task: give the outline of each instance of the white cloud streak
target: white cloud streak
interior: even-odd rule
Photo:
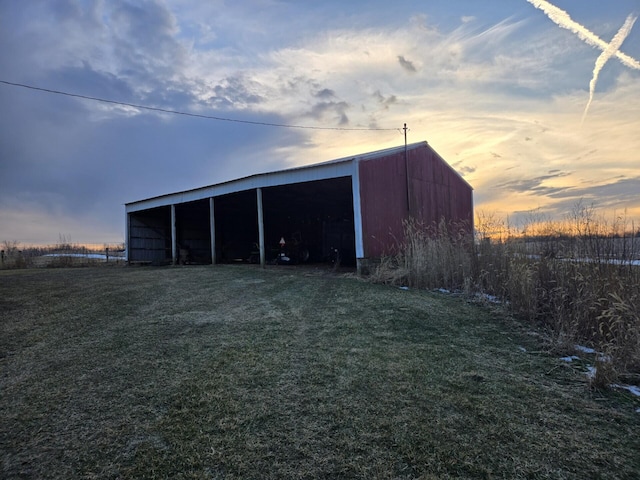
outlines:
[[[567,12],[559,8],[544,0],[526,0],[535,7],[541,10],[555,23],[562,28],[566,29],[574,33],[589,45],[596,47],[604,51],[609,47],[609,43],[603,40],[584,26],[573,20]],[[618,50],[612,55],[617,58],[625,65],[631,68],[640,70],[640,62]]]
[[[623,42],[630,32],[637,18],[632,15],[629,15],[624,23],[607,47],[599,56],[596,61],[593,72],[593,76],[590,82],[590,86],[589,99],[584,111],[582,118],[583,123],[593,99],[596,85],[600,72],[608,60],[617,52],[618,52]]]
[[[565,11],[544,0],[526,0],[535,7],[541,10],[557,25],[574,33],[585,42],[590,45],[601,49],[602,51],[596,61],[593,72],[593,75],[589,85],[589,99],[585,107],[582,117],[582,123],[584,122],[590,106],[593,100],[595,89],[600,72],[610,58],[614,56],[618,58],[623,64],[631,68],[640,69],[640,62],[629,56],[623,53],[619,50],[623,42],[630,32],[637,18],[636,16],[630,15],[611,41],[607,43],[585,27],[572,19],[569,14]]]

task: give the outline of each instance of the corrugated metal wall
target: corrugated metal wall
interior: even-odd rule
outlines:
[[[171,258],[171,208],[167,206],[129,214],[128,218],[129,224],[128,252],[129,260],[139,262],[150,262],[158,264],[169,262]]]
[[[473,208],[472,189],[427,143],[407,151],[407,163],[403,152],[395,153],[389,156],[360,162],[359,168],[362,211],[363,239],[365,258],[372,258],[391,253],[403,239],[403,221],[411,217],[424,225],[436,225],[442,220],[458,224],[467,223],[470,232],[473,227]],[[407,182],[407,170],[409,178]]]
[[[368,161],[362,161],[359,165],[360,191],[364,256],[366,258],[378,257],[385,254],[390,254],[396,242],[402,239],[402,221],[407,215],[406,179],[403,154],[397,154]]]

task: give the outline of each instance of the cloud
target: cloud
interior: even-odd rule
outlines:
[[[625,213],[630,221],[636,219],[639,212],[639,206],[636,200],[638,191],[640,191],[640,177],[614,179],[616,180],[595,185],[587,185],[551,195],[553,200],[544,208],[553,216],[557,218],[565,216],[579,204],[592,206],[605,217],[605,220],[611,220],[614,214],[619,215]]]
[[[588,185],[574,188],[569,191],[559,192],[552,195],[556,198],[573,197],[595,199],[600,203],[604,202],[608,204],[613,201],[615,203],[619,203],[621,199],[628,199],[633,201],[634,197],[637,197],[637,193],[640,192],[640,177],[635,177],[629,178],[623,177],[611,182],[593,185]]]
[[[329,102],[320,102],[314,105],[309,113],[309,116],[317,120],[323,120],[328,119],[331,121],[337,121],[338,126],[347,126],[349,123],[349,119],[346,112],[349,106],[345,101],[337,102],[331,101]]]
[[[545,175],[528,178],[524,178],[505,181],[501,183],[497,183],[494,187],[503,190],[508,190],[520,193],[534,194],[538,195],[549,196],[557,194],[560,192],[565,192],[571,188],[569,187],[555,187],[546,185],[542,185],[548,180],[560,178],[570,175],[570,173],[554,170]]]
[[[411,73],[415,73],[417,71],[415,66],[414,65],[412,61],[406,60],[404,56],[400,55],[397,57],[400,64],[405,70]]]
[[[325,88],[313,94],[315,96],[313,97],[329,100],[337,97],[334,91],[330,89],[326,88]]]
[[[186,58],[186,51],[176,38],[178,27],[175,17],[161,2],[154,0],[144,0],[136,3],[120,2],[108,2],[105,12],[107,16],[106,24],[113,42],[114,56],[128,68],[133,71],[146,72],[152,70],[156,73],[171,74],[177,70],[184,62]]]
[[[254,105],[262,103],[265,99],[258,93],[262,87],[255,81],[245,79],[242,75],[234,77],[227,77],[219,84],[210,89],[212,94],[208,99],[208,103],[215,108],[226,109],[244,110]]]
[[[398,98],[394,95],[390,95],[386,97],[379,91],[381,90],[377,90],[371,94],[372,96],[377,102],[383,106],[385,110],[388,110],[390,106],[394,105],[398,102]]]
[[[477,168],[476,166],[471,166],[465,165],[464,166],[462,161],[458,161],[456,162],[451,164],[451,166],[463,176],[466,176],[475,172]]]

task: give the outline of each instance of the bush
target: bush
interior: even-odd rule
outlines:
[[[29,265],[28,258],[19,247],[18,241],[4,241],[0,249],[0,268],[7,269],[25,268]]]

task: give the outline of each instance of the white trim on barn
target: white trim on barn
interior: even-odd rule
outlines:
[[[360,180],[358,164],[360,163],[356,160],[352,163],[353,167],[353,172],[351,177],[352,181],[353,202],[354,220],[355,250],[356,254],[356,258],[363,258],[364,254],[363,238],[361,205],[360,188]]]
[[[164,206],[171,204],[185,203],[253,189],[271,187],[318,180],[330,179],[352,175],[353,168],[352,163],[355,158],[348,158],[335,161],[273,172],[258,174],[231,181],[196,189],[159,196],[125,204],[128,213]]]

